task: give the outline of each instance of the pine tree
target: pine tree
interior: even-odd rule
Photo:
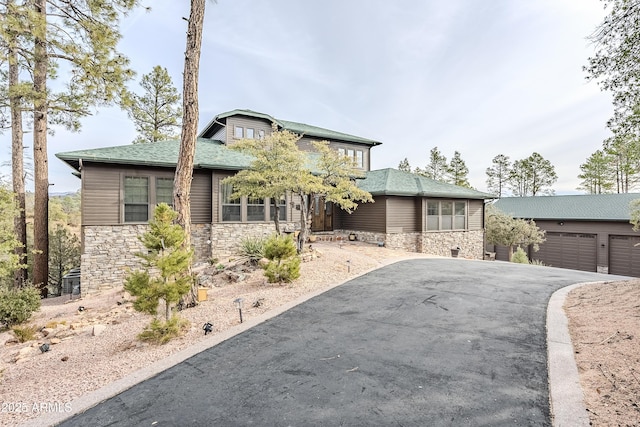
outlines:
[[[188,22],[183,78],[183,113],[181,139],[178,161],[175,172],[173,198],[175,208],[178,213],[177,221],[184,228],[185,234],[184,246],[190,249],[191,230],[190,195],[197,134],[199,109],[198,98],[198,78],[205,10],[205,0],[191,0],[190,14]],[[186,297],[181,301],[188,306],[197,304],[197,287],[195,283]]]
[[[446,181],[447,167],[448,169],[447,161],[446,157],[439,151],[438,147],[433,147],[430,152],[429,162],[424,170],[418,167],[415,169],[415,173],[426,177],[432,179],[445,182]]]
[[[181,100],[180,94],[174,86],[166,68],[155,66],[151,73],[143,75],[140,85],[144,91],[143,95],[131,94],[129,101],[124,103],[124,107],[127,111],[129,116],[134,122],[138,136],[132,143],[144,143],[170,139],[175,139],[178,135],[174,132],[180,125],[180,120],[182,115]]]
[[[451,160],[447,168],[448,182],[455,185],[463,187],[472,188],[468,180],[468,176],[469,170],[464,161],[461,157],[461,155],[458,151],[454,151],[454,156]]]
[[[492,160],[492,166],[486,169],[487,180],[486,181],[488,191],[499,198],[505,195],[507,185],[509,180],[511,163],[508,156],[507,156],[501,154],[496,156]]]
[[[139,238],[149,253],[138,253],[137,256],[143,260],[143,269],[131,273],[126,279],[124,288],[135,297],[134,308],[139,311],[157,316],[157,311],[160,300],[164,301],[165,311],[165,320],[169,322],[171,315],[171,310],[190,289],[192,285],[192,278],[188,271],[193,255],[193,250],[187,250],[183,244],[186,237],[184,230],[180,225],[172,223],[178,215],[167,204],[162,203],[156,206],[153,219],[149,223],[149,230]]]
[[[407,158],[405,157],[399,164],[397,169],[401,171],[410,172],[411,172],[411,167]]]
[[[18,74],[23,81],[13,81],[6,95],[25,104],[18,106],[20,113],[27,110],[26,104],[32,105],[28,109],[32,115],[35,206],[34,225],[34,258],[33,282],[44,290],[48,279],[48,167],[47,136],[50,125],[62,125],[76,132],[80,126],[79,118],[92,114],[90,107],[97,105],[108,105],[114,102],[124,88],[124,84],[134,73],[128,69],[128,60],[115,50],[120,37],[118,29],[119,18],[136,4],[136,0],[114,0],[110,1],[80,0],[76,1],[54,0],[36,0],[19,3],[8,0],[1,4],[3,17],[9,25],[0,26],[3,53],[10,57],[14,51],[18,60],[2,62],[18,65]],[[58,80],[57,70],[64,63],[66,67],[64,75],[71,76],[67,81]],[[61,92],[52,91],[47,85],[52,81],[59,81],[58,87],[65,89]],[[14,124],[17,130],[22,126],[16,114]],[[6,50],[8,41],[12,49]]]
[[[614,173],[612,169],[613,163],[613,157],[601,150],[597,150],[588,158],[586,162],[580,165],[581,172],[578,176],[582,181],[578,189],[584,190],[589,194],[599,194],[612,192],[615,184]]]

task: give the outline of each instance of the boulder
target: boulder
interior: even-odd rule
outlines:
[[[50,340],[50,344],[55,345],[55,344],[59,344],[61,341],[61,339],[57,338],[51,338]]]

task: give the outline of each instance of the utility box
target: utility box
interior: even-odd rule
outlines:
[[[62,294],[80,295],[81,289],[81,272],[80,268],[75,268],[70,270],[67,274],[63,276],[62,281]]]
[[[207,288],[201,288],[203,287],[199,288],[198,287],[197,299],[198,297],[198,302],[206,301],[207,299]]]

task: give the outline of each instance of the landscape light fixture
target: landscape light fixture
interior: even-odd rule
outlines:
[[[243,303],[243,299],[242,298],[238,298],[234,300],[234,303],[239,312],[240,323],[243,323],[242,310]]]
[[[48,352],[50,349],[50,348],[49,344],[45,343],[38,347],[42,353]]]
[[[207,334],[212,332],[213,328],[213,324],[209,322],[208,322],[203,325],[204,334],[207,335]]]
[[[347,267],[347,272],[350,273],[350,269],[351,261],[349,258],[347,261],[346,259]]]

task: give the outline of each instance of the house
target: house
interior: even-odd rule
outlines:
[[[605,273],[640,277],[640,233],[633,231],[630,221],[630,202],[640,198],[640,194],[623,194],[570,195],[558,196],[528,197],[514,197],[498,199],[494,205],[502,211],[516,218],[533,219],[538,227],[546,232],[546,241],[540,245],[539,252],[534,252],[529,248],[529,259],[538,260],[549,266]],[[497,259],[507,260],[506,247],[497,247]]]
[[[269,115],[248,110],[234,110],[216,116],[199,135],[196,146],[191,196],[192,238],[196,260],[200,262],[232,255],[243,236],[267,235],[273,232],[271,201],[242,198],[238,200],[230,200],[231,188],[220,181],[249,166],[251,158],[228,147],[243,138],[261,138],[272,131],[272,125],[303,135],[298,143],[302,150],[312,150],[312,142],[318,140],[328,141],[330,146],[346,156],[352,157],[367,176],[357,183],[373,195],[375,203],[361,205],[350,215],[327,203],[319,203],[313,217],[312,233],[353,234],[359,239],[404,249],[450,256],[452,247],[460,247],[460,256],[482,259],[484,221],[483,200],[493,196],[391,169],[370,171],[371,149],[381,143],[373,140],[300,123],[277,119]],[[135,253],[143,248],[136,237],[145,231],[154,206],[161,202],[171,203],[173,179],[179,151],[179,140],[143,144],[118,146],[59,153],[55,155],[73,168],[81,180],[82,230],[81,280],[83,293],[121,284],[128,269],[139,265]],[[300,201],[289,196],[279,201],[282,228],[295,229],[300,220]]]

